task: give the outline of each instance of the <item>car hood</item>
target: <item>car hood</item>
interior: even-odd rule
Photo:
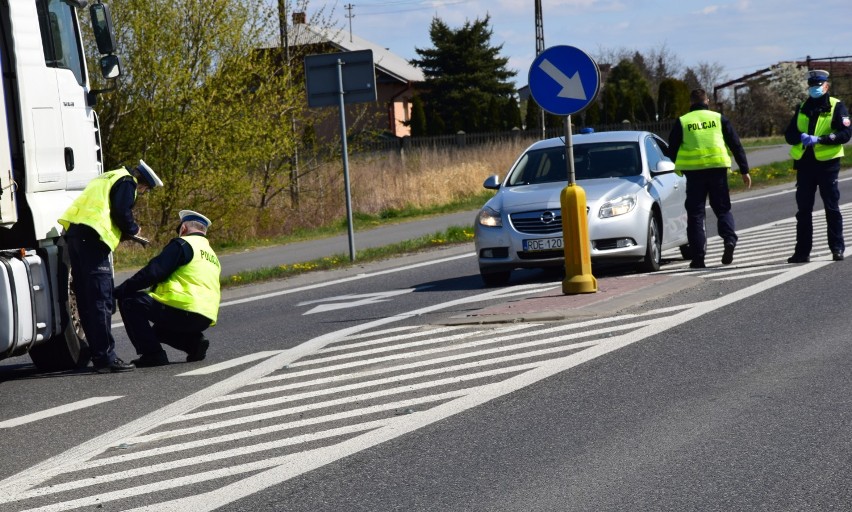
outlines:
[[[540,209],[559,208],[561,204],[560,197],[562,191],[567,185],[567,181],[550,183],[509,187],[503,187],[495,197],[489,202],[491,206],[507,211],[523,211],[527,209]],[[631,178],[613,178],[586,180],[581,180],[576,183],[585,193],[587,206],[604,200],[615,198],[623,195],[636,193],[643,187],[639,184],[644,182],[644,178],[636,175],[635,180]],[[495,205],[494,200],[500,201]]]

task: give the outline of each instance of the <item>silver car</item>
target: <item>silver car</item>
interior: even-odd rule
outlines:
[[[662,251],[679,246],[683,258],[690,258],[686,231],[687,219],[684,205],[686,185],[685,178],[674,172],[674,163],[663,153],[666,143],[653,133],[637,131],[618,131],[576,135],[572,137],[573,154],[576,184],[585,191],[591,256],[593,262],[607,261],[635,263],[638,270],[648,272],[659,270]],[[481,276],[487,286],[505,285],[515,268],[539,268],[564,266],[560,195],[568,181],[564,137],[535,142],[519,157],[502,183],[496,174],[485,180],[484,187],[498,191],[480,210],[475,221],[475,243]]]

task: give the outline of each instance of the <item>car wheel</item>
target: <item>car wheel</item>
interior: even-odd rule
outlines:
[[[686,244],[679,247],[680,253],[683,259],[686,260],[691,260],[692,258],[692,252],[690,246]]]
[[[511,275],[511,271],[483,272],[481,270],[480,274],[482,279],[485,286],[490,287],[505,286],[508,282]]]
[[[662,241],[660,236],[659,223],[656,216],[652,216],[649,221],[646,248],[646,253],[644,258],[637,268],[642,272],[654,272],[660,269],[662,248],[661,247]]]

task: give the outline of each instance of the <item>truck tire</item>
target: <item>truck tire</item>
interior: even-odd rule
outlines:
[[[74,295],[71,289],[71,282],[70,267],[67,257],[63,249],[57,274],[59,283],[61,331],[47,341],[33,348],[29,353],[34,364],[40,371],[58,371],[78,369],[87,366],[90,359],[89,348],[82,329]]]

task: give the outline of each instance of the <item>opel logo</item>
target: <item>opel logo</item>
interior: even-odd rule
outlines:
[[[543,224],[549,224],[553,222],[555,220],[556,216],[552,211],[546,211],[541,214],[540,219]]]

